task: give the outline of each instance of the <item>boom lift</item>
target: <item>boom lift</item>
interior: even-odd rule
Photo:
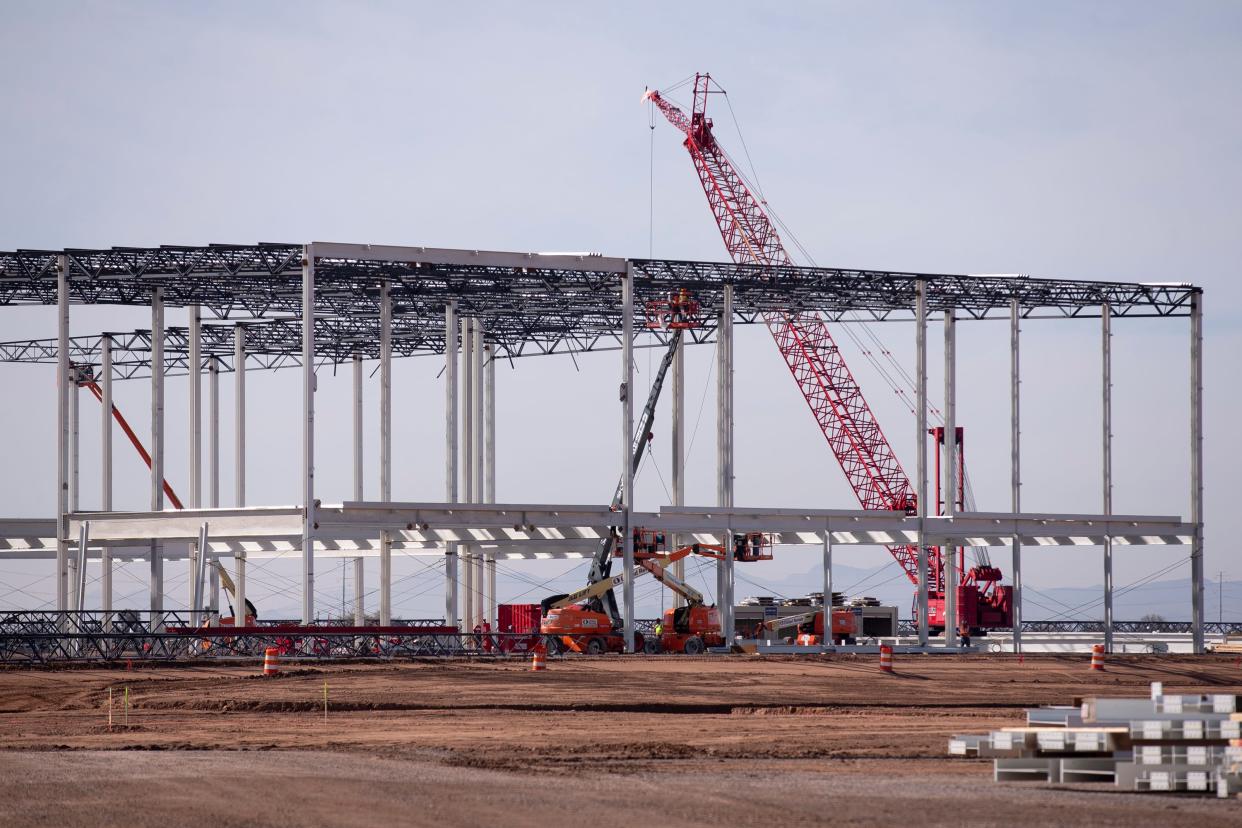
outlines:
[[[904,511],[911,515],[917,512],[916,493],[820,314],[803,311],[792,313],[769,311],[762,316],[863,509]],[[708,94],[724,94],[707,74],[695,74],[691,112],[689,116],[655,90],[645,92],[642,100],[651,102],[685,137],[683,144],[688,151],[729,254],[736,263],[780,266],[794,264],[761,201],[755,197],[712,134],[712,120],[705,115]],[[979,588],[979,581],[964,583],[959,578],[959,620],[974,629],[1012,626],[1009,587]],[[928,548],[928,604],[943,606],[945,581],[940,550]],[[918,589],[918,546],[888,546],[889,551]],[[933,617],[929,611],[929,625],[943,629],[943,613]],[[999,569],[990,573],[999,580]]]

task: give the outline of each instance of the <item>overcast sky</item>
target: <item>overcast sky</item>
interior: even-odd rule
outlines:
[[[725,252],[677,133],[661,121],[652,132],[640,94],[707,70],[728,90],[732,108],[712,102],[719,140],[740,160],[746,146],[768,200],[819,264],[956,273],[1002,272],[1088,279],[1194,282],[1206,288],[1207,571],[1242,578],[1223,525],[1237,503],[1239,379],[1242,156],[1242,7],[1236,3],[846,4],[819,3],[679,5],[320,3],[51,3],[9,1],[0,8],[0,111],[4,114],[0,248],[328,240],[528,251],[565,250],[723,260]],[[606,502],[619,472],[616,432],[616,354],[524,360],[498,371],[498,498],[503,501]],[[1100,510],[1099,321],[1031,322],[1024,327],[1024,507],[1082,513]],[[1116,511],[1185,515],[1188,507],[1188,323],[1184,320],[1118,320],[1114,346]],[[765,330],[738,329],[736,503],[741,506],[853,507],[853,497]],[[1003,322],[959,325],[959,408],[979,509],[1008,509],[1007,329]],[[5,434],[2,514],[50,517],[55,507],[53,368],[5,365],[0,427]],[[441,363],[429,356],[396,368],[394,497],[402,500],[443,497]],[[293,503],[300,461],[294,372],[252,378],[250,503]],[[692,428],[688,502],[715,500],[711,345],[691,352],[687,394]],[[325,501],[350,497],[348,382],[321,376],[318,478]],[[859,353],[846,353],[904,464],[913,472],[914,419]],[[1100,582],[1099,554],[1037,550],[1024,559],[1031,585],[1084,586]],[[0,564],[0,606],[29,606],[51,595],[47,565]],[[439,611],[437,580],[416,561],[399,561],[399,615]],[[185,383],[169,383],[168,474],[175,487],[185,487]],[[1128,549],[1117,553],[1119,587],[1176,563],[1184,550]],[[98,409],[84,397],[82,505],[98,503]],[[656,426],[656,459],[639,476],[639,507],[666,503],[668,429]],[[117,507],[145,508],[148,488],[138,460],[117,444]],[[74,334],[149,326],[144,312],[74,308]],[[0,310],[5,339],[55,335],[54,316],[45,309]],[[146,383],[118,385],[117,400],[143,434],[148,429]],[[269,601],[293,607],[294,566],[271,566]],[[893,354],[912,365],[912,326],[876,327]],[[769,570],[774,578],[814,569],[815,552],[791,549]],[[883,548],[842,552],[844,563],[877,570],[889,559]],[[568,568],[564,562],[521,567],[536,582]],[[932,389],[940,390],[939,326],[933,327]],[[225,457],[223,502],[232,503],[232,471]],[[322,572],[323,601],[341,585]],[[640,384],[650,375],[647,353],[639,354]]]

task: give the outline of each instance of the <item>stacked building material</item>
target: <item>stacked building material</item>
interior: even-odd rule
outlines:
[[[855,597],[850,599],[848,605],[852,607],[857,607],[880,606],[880,602],[878,598],[868,596],[863,597]]]
[[[1044,707],[1027,711],[1027,725],[981,734],[954,736],[949,742],[949,755],[994,759],[994,781],[1105,782],[1127,790],[1159,792],[1215,792],[1224,798],[1242,792],[1242,699],[1234,695],[1165,695],[1161,683],[1153,683],[1150,698],[1087,698],[1078,706]]]

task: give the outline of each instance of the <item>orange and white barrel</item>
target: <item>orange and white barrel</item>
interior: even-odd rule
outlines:
[[[279,649],[275,647],[269,647],[265,649],[263,673],[264,676],[274,676],[279,674]]]
[[[546,671],[546,650],[544,644],[541,642],[535,646],[532,652],[531,671]]]
[[[881,644],[879,654],[881,671],[890,673],[893,672],[892,655],[892,650],[891,646]]]
[[[1101,644],[1096,644],[1092,646],[1092,653],[1090,669],[1094,671],[1104,671],[1104,661],[1105,647]]]

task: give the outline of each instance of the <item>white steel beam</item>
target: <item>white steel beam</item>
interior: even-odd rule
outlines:
[[[685,349],[684,337],[679,337],[672,366],[672,385],[671,460],[672,506],[677,507],[685,506],[684,464],[685,460]],[[684,564],[686,559],[682,558],[672,564],[672,574],[680,581],[685,582]],[[682,607],[686,601],[679,592],[673,592],[673,607]],[[680,538],[674,534],[669,540],[670,548],[680,548]]]
[[[101,369],[102,373],[101,394],[102,399],[101,436],[101,511],[110,512],[113,507],[113,465],[112,441],[113,431],[112,342],[109,336],[103,335],[101,345]],[[113,596],[113,568],[110,548],[104,547],[101,557],[101,608],[105,614],[112,612]],[[110,616],[105,615],[105,628],[110,629]]]
[[[484,433],[484,372],[483,367],[484,353],[482,320],[477,318],[473,322],[472,371],[472,427],[471,444],[472,460],[470,472],[475,503],[485,503],[483,431]],[[483,553],[477,549],[471,557],[475,588],[472,594],[472,615],[476,624],[481,626],[486,620],[485,609],[485,597],[486,581],[483,563]]]
[[[484,458],[485,462],[484,499],[487,503],[495,503],[496,468],[495,437],[495,365],[496,351],[489,346],[485,346],[487,357],[485,363],[484,402]],[[496,560],[494,552],[489,552],[485,558],[487,585],[487,617],[492,629],[497,630]]]
[[[244,325],[238,324],[234,329],[235,431],[235,451],[234,462],[235,484],[235,505],[240,508],[245,506],[245,480],[246,386],[246,341]],[[239,546],[234,552],[234,561],[236,573],[234,602],[234,626],[245,626],[247,617],[246,602],[246,550]]]
[[[354,498],[360,501],[365,498],[364,471],[363,400],[363,362],[361,356],[355,355],[352,360],[353,368],[353,452]],[[353,600],[354,622],[356,626],[363,626],[365,622],[365,560],[361,557],[354,557],[353,562],[353,578],[354,596]]]
[[[918,578],[917,591],[918,637],[921,646],[927,646],[929,639],[929,570],[928,549],[923,529],[928,512],[927,425],[928,396],[927,347],[927,286],[925,280],[919,279],[916,283],[916,461],[917,510],[919,530],[917,542]]]
[[[1011,300],[1010,332],[1010,370],[1011,416],[1010,442],[1011,454],[1011,508],[1014,513],[1020,512],[1021,497],[1020,440],[1020,322],[1021,310],[1018,300]],[[1011,555],[1013,594],[1012,606],[1014,651],[1022,653],[1022,597],[1021,540],[1016,534],[1011,541]]]
[[[455,302],[448,302],[445,309],[445,497],[447,502],[457,502],[458,496],[457,462],[458,456],[457,422],[458,408],[458,345],[459,329]],[[446,545],[445,556],[445,623],[451,626],[458,623],[458,563],[457,544],[451,543]]]
[[[392,458],[392,303],[389,284],[385,279],[380,286],[380,501],[387,502],[392,500],[391,472]],[[379,623],[383,626],[390,626],[392,617],[391,593],[392,579],[391,535],[384,531],[380,536],[379,597]]]
[[[302,316],[303,430],[302,498],[304,510],[302,536],[302,622],[310,625],[314,620],[314,532],[316,507],[314,493],[314,397],[316,384],[314,338],[315,298],[315,252],[312,245],[306,245],[303,252],[301,312]]]
[[[208,441],[208,496],[207,505],[212,508],[220,507],[220,429],[219,384],[220,365],[218,359],[213,356],[208,360],[208,414],[209,418]]]
[[[727,283],[723,289],[722,304],[717,332],[718,379],[717,386],[717,502],[719,507],[732,508],[734,495],[734,404],[733,381],[733,286]],[[727,552],[718,563],[717,601],[721,617],[722,630],[727,643],[733,641],[733,604],[734,560],[730,538],[726,537],[724,545]]]
[[[152,312],[151,341],[151,405],[152,409],[150,451],[151,459],[151,510],[157,512],[163,510],[164,502],[163,482],[164,478],[164,311],[162,286],[152,288],[151,307]],[[163,555],[159,543],[154,540],[151,545],[149,587],[150,609],[153,613],[163,610]]]
[[[474,349],[473,320],[469,317],[462,319],[462,382],[463,396],[462,405],[461,458],[462,502],[475,503],[473,483],[473,424],[475,409],[473,399]],[[461,615],[463,632],[470,632],[475,625],[474,602],[475,583],[472,547],[467,544],[460,547],[463,557],[462,564],[464,571]]]
[[[621,362],[621,434],[623,537],[623,626],[624,648],[626,653],[634,653],[634,547],[632,531],[632,519],[634,507],[634,476],[631,456],[633,433],[633,329],[634,295],[632,266],[627,263],[625,272],[621,278],[622,303],[621,308],[623,320]]]
[[[331,259],[351,259],[412,264],[453,265],[510,268],[547,268],[551,269],[623,273],[627,264],[625,259],[609,257],[591,253],[533,253],[432,248],[422,247],[320,242],[314,242],[318,256]]]
[[[69,355],[69,323],[70,305],[68,285],[68,257],[62,254],[58,258],[57,293],[58,346],[57,353],[57,517],[56,606],[58,611],[69,610],[68,532],[67,517],[70,512],[69,495],[69,465],[70,397],[71,369]]]
[[[1101,308],[1102,360],[1102,498],[1103,513],[1108,516],[1112,511],[1112,402],[1111,357],[1111,308],[1106,302]],[[1114,622],[1113,611],[1113,552],[1111,539],[1105,535],[1103,546],[1104,645],[1106,652],[1113,653],[1113,630]]]
[[[942,482],[945,515],[954,516],[957,512],[957,450],[956,427],[956,355],[955,312],[950,308],[944,314],[945,403],[944,478]],[[957,592],[958,584],[957,549],[955,544],[946,544],[941,546],[945,577],[945,647],[957,646],[957,632],[959,627]]]
[[[185,505],[192,509],[202,508],[201,486],[202,438],[201,374],[202,360],[201,312],[199,306],[191,305],[186,308],[188,325],[187,386],[188,482]],[[198,557],[203,553],[196,544],[192,549],[187,580],[187,603],[192,619],[196,619],[202,603],[201,584],[196,581],[196,573],[200,570]]]
[[[1190,337],[1190,470],[1190,521],[1194,527],[1191,554],[1191,569],[1193,644],[1196,653],[1204,653],[1204,617],[1203,460],[1203,295],[1198,292],[1191,296]]]

